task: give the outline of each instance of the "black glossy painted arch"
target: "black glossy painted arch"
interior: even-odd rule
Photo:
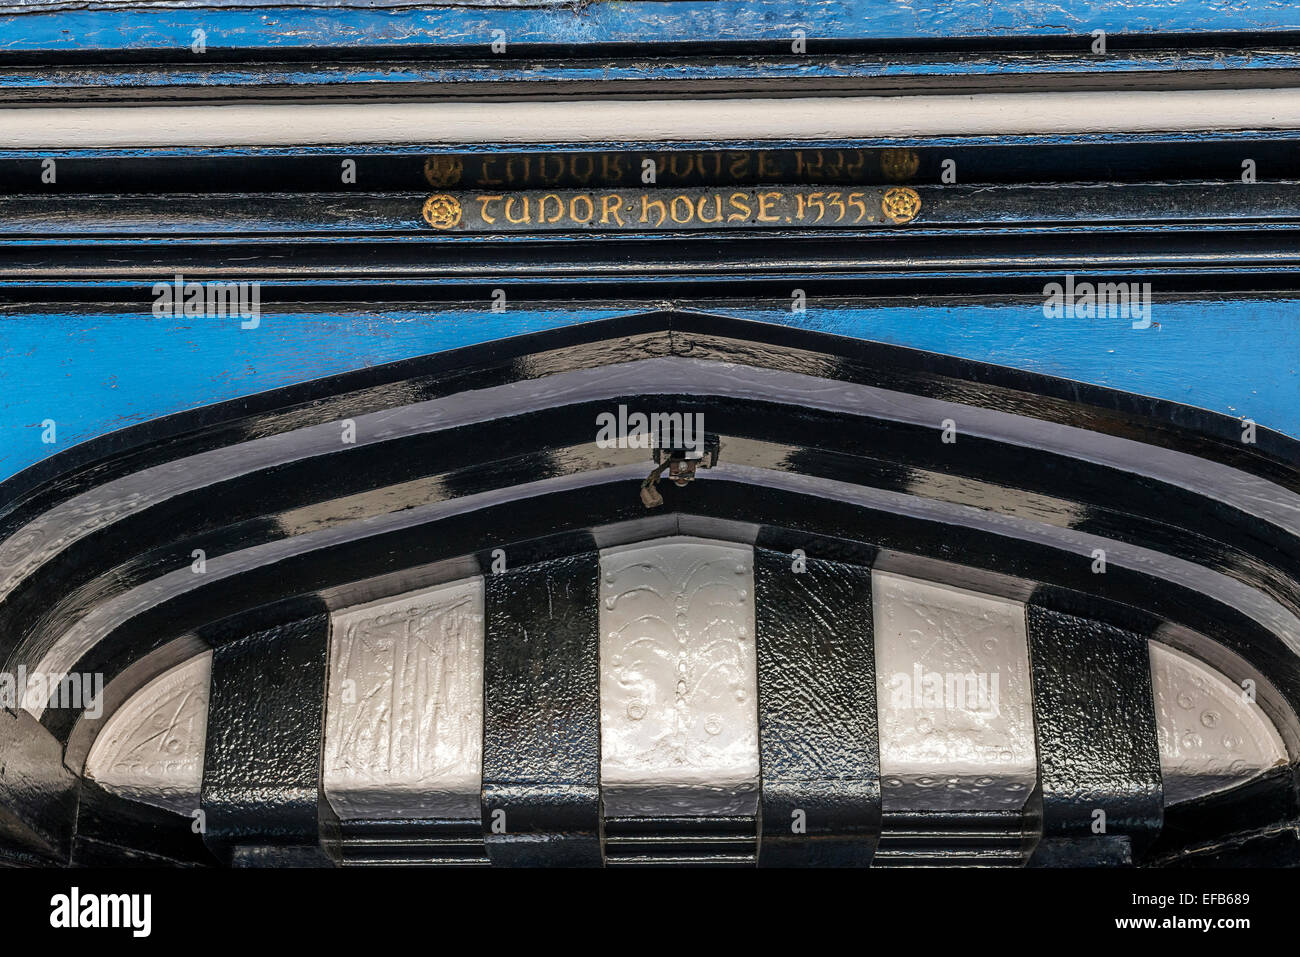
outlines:
[[[67,620],[166,572],[189,567],[193,550],[201,547],[211,559],[261,544],[288,539],[283,523],[293,508],[310,505],[315,496],[365,492],[382,494],[385,485],[432,474],[443,486],[443,495],[482,493],[546,475],[575,474],[593,465],[590,457],[568,444],[585,438],[601,403],[586,403],[413,440],[416,446],[382,456],[335,453],[336,464],[324,469],[319,457],[296,466],[195,491],[87,537],[47,563],[0,604],[0,621],[12,636],[25,631],[28,658],[55,640]],[[1102,474],[1092,502],[1042,495],[1062,489],[1030,483],[1040,453],[974,439],[962,443],[949,468],[966,473],[965,499],[975,495],[988,507],[1011,514],[1032,506],[1045,521],[1215,567],[1236,580],[1255,586],[1294,610],[1298,603],[1290,563],[1260,539],[1290,537],[1266,523],[1248,523],[1236,512],[1242,530],[1215,514],[1235,512],[1155,482],[1145,503],[1139,481],[1083,462],[1070,472],[1070,488],[1089,492],[1088,474]],[[721,400],[706,404],[683,399],[681,409],[702,409],[727,437],[759,427],[767,439],[804,440],[814,428],[820,448],[770,443],[761,451],[779,454],[789,472],[909,493],[922,475],[943,476],[930,450],[944,447],[921,429],[901,430],[751,402]],[[1147,517],[1101,506],[1106,488],[1122,485],[1131,499],[1149,505]],[[1007,466],[988,469],[981,462],[1011,463],[1015,475],[1000,482],[998,472]],[[1044,474],[1063,469],[1058,456],[1050,456]],[[187,535],[185,521],[197,519],[202,524]],[[632,397],[626,400],[663,401],[663,397]],[[911,431],[901,442],[889,433]],[[558,448],[537,451],[553,441]],[[460,470],[440,471],[459,462]],[[46,596],[63,595],[52,604]]]
[[[912,493],[943,472],[968,480],[963,494],[980,496],[994,508],[1037,508],[1044,518],[1209,565],[1263,590],[1293,610],[1297,607],[1292,550],[1295,539],[1268,522],[1243,521],[1239,510],[1172,485],[1032,448],[970,436],[952,447],[934,441],[936,428],[771,404],[760,399],[649,395],[612,394],[609,400],[674,401],[686,408],[706,409],[724,434],[779,443],[784,470]],[[535,476],[591,467],[564,445],[587,438],[595,405],[578,404],[470,425],[450,432],[408,436],[356,454],[345,450],[208,484],[86,537],[45,564],[0,605],[6,634],[28,633],[27,648],[38,649],[58,631],[58,622],[164,570],[186,564],[194,547],[218,554],[277,538],[281,514],[331,494],[373,492],[387,482],[439,475],[453,494],[464,494]],[[658,323],[661,330],[520,355],[521,348],[556,344],[552,333],[467,351],[497,371],[467,380],[462,367],[434,387],[427,379],[390,382],[386,397],[348,392],[324,403],[331,418],[472,385],[520,381],[545,372],[619,362],[649,355],[724,358],[769,369],[817,367],[845,381],[901,383],[896,367],[872,368],[842,355],[812,354],[802,345],[845,346],[846,340],[796,333],[800,349],[674,330],[671,317]],[[984,398],[985,404],[1059,415],[1052,399],[1029,401],[1021,392],[989,391],[982,383],[912,380],[905,383],[918,394]],[[285,412],[244,424],[235,436],[204,433],[186,440],[186,452],[212,447],[214,441],[261,435],[323,419],[319,405],[290,404]],[[709,331],[786,336],[790,331],[709,317],[700,318]],[[579,327],[589,333],[647,328],[643,317]],[[152,448],[149,463],[177,451],[168,441]],[[92,470],[98,478],[120,472],[123,462]],[[980,376],[1022,375],[985,367]],[[1079,420],[1094,426],[1094,411],[1084,408]],[[42,597],[51,593],[64,596],[51,607]],[[1234,465],[1248,464],[1232,448]],[[198,518],[184,538],[177,532]],[[510,345],[508,360],[496,355]],[[1113,432],[1132,433],[1130,424]]]
[[[768,527],[762,532],[761,539],[771,545],[785,549],[792,543],[796,542],[813,554],[820,554],[824,550],[833,554],[837,551],[842,553],[845,548],[854,549],[852,543],[839,538],[835,548],[827,548],[833,540],[793,528]],[[583,535],[575,536],[566,535],[551,539],[550,546],[542,545],[540,550],[552,553],[573,550],[580,555],[584,550],[590,555],[590,537]],[[787,496],[784,501],[779,500],[776,502],[786,516],[795,520],[796,527],[800,523],[799,519],[807,515],[809,511],[807,507],[801,508],[796,507],[796,500]],[[737,497],[726,495],[727,489],[720,487],[728,483],[712,482],[709,486],[721,486],[715,489],[710,489],[711,495],[702,486],[688,491],[692,493],[701,493],[715,500],[714,502],[703,502],[704,505],[716,504],[717,499],[735,501]],[[578,502],[572,495],[550,503],[559,511],[573,511]],[[236,625],[220,628],[212,632],[214,639],[219,632],[238,633],[242,628]],[[584,493],[587,497],[587,507],[598,506],[600,501],[591,501],[589,493]],[[870,553],[870,549],[859,545],[857,549],[859,554]],[[881,539],[887,543],[893,538],[886,529],[886,533]],[[701,504],[694,497],[691,501],[692,507]],[[716,515],[723,509],[708,509],[712,514]],[[447,547],[455,548],[458,543],[452,540]],[[1004,568],[1011,567],[1005,562],[995,564]],[[499,517],[506,518],[512,514],[506,511]],[[907,536],[915,539],[914,529]],[[263,578],[274,578],[278,580],[280,576],[263,576]],[[681,500],[671,504],[682,505]],[[514,552],[514,547],[510,546],[508,550]],[[1032,563],[1035,556],[1029,556]],[[739,514],[749,514],[747,510]],[[353,564],[348,559],[347,564]],[[594,653],[594,640],[592,644]],[[440,528],[440,533],[445,530]],[[876,524],[874,518],[872,524]],[[869,801],[866,807],[870,807]]]
[[[345,580],[385,573],[412,564],[422,564],[477,550],[485,540],[505,544],[527,538],[544,538],[584,530],[595,513],[614,521],[642,516],[633,480],[623,479],[583,490],[543,494],[518,505],[498,505],[467,514],[452,515],[431,525],[416,525],[294,556],[276,564],[274,576],[260,568],[199,586],[126,621],[77,664],[79,670],[103,670],[111,677],[135,654],[180,634],[253,605],[309,594]],[[1084,593],[1143,606],[1199,631],[1230,635],[1245,657],[1269,674],[1268,660],[1280,665],[1292,657],[1281,640],[1258,623],[1206,596],[1171,586],[1158,577],[1114,566],[1105,577],[1092,575],[1088,557],[969,528],[954,538],[953,526],[829,500],[711,478],[668,498],[669,506],[744,521],[767,515],[777,527],[792,525],[812,533],[873,542],[902,551],[912,551],[962,563],[978,559],[994,570],[1073,588]],[[1282,667],[1273,680],[1293,702],[1300,689],[1300,679]],[[48,719],[66,728],[67,712],[59,712]]]
[[[1259,428],[1257,444],[1242,446],[1238,419],[1166,401],[1029,372],[868,341],[701,313],[658,312],[636,314],[505,339],[333,376],[183,412],[114,432],[59,452],[0,484],[0,535],[9,535],[29,518],[82,490],[136,470],[225,444],[473,388],[482,388],[539,374],[666,354],[744,362],[762,367],[804,370],[813,356],[830,363],[831,377],[1005,410],[1050,421],[1065,422],[1198,455],[1299,488],[1300,443],[1268,428]]]
[[[92,533],[42,564],[0,605],[0,622],[25,636],[2,649],[11,661],[38,657],[75,619],[188,562],[196,546],[216,559],[286,542],[306,546],[136,608],[77,660],[75,668],[115,676],[148,651],[192,633],[216,645],[243,639],[267,608],[319,611],[323,594],[354,582],[449,560],[506,548],[515,564],[587,561],[595,530],[646,517],[635,490],[649,463],[637,453],[598,453],[591,445],[594,416],[612,405],[661,403],[706,414],[707,429],[723,440],[723,465],[686,489],[666,487],[661,519],[695,517],[756,525],[759,544],[779,552],[803,547],[816,564],[845,559],[866,568],[879,548],[980,567],[1046,586],[1036,600],[1046,608],[1098,621],[1120,608],[1146,617],[1133,642],[1166,620],[1214,637],[1265,675],[1293,712],[1300,703],[1300,670],[1289,638],[1237,603],[1163,577],[1159,561],[1205,568],[1244,594],[1257,594],[1294,613],[1300,607],[1295,534],[1223,490],[1149,476],[994,434],[962,436],[954,446],[939,442],[940,425],[796,402],[776,395],[731,395],[690,385],[694,359],[783,374],[813,374],[825,382],[888,388],[903,398],[941,399],[957,408],[994,410],[1214,462],[1275,483],[1280,496],[1298,487],[1296,443],[1269,432],[1258,447],[1240,446],[1236,421],[1154,401],[958,360],[716,317],[664,314],[612,320],[383,367],[177,416],[64,452],[6,484],[0,523],[10,536],[43,510],[142,468],[366,413],[575,370],[597,370],[665,356],[684,374],[661,386],[612,389],[603,397],[551,401],[433,433],[414,432],[368,446],[276,461],[245,474],[213,474],[209,482]],[[862,862],[877,831],[878,787],[865,757],[843,787],[848,809],[831,834],[846,862]],[[336,523],[332,539],[294,541],[294,516],[345,494],[388,524]],[[580,825],[563,825],[543,806],[527,828],[538,834],[575,835],[587,862],[598,863],[600,818],[587,799]],[[1105,577],[1093,574],[1079,535],[1147,550],[1157,564],[1114,562]],[[781,790],[821,779],[765,768],[764,831],[785,811]],[[57,741],[68,742],[79,716],[50,711],[42,719]],[[490,857],[513,856],[513,849],[487,831]],[[1050,786],[1044,790],[1044,825],[1056,832]],[[560,783],[595,793],[589,776]],[[1043,699],[1064,718],[1070,702]]]
[[[947,448],[933,441],[935,429],[863,418],[848,422],[838,415],[744,399],[712,398],[700,405],[731,434],[786,443],[779,451],[788,471],[910,492],[925,472],[962,475],[991,506],[1014,489],[1040,495],[1054,492],[1072,527],[1137,542],[1190,559],[1210,562],[1295,608],[1294,581],[1286,554],[1292,537],[1263,522],[1239,531],[1240,512],[1166,483],[1137,479],[1114,469],[972,437]],[[80,542],[41,571],[0,606],[11,625],[24,620],[24,598],[66,591],[64,602],[37,614],[32,621],[56,628],[58,620],[186,560],[194,547],[207,547],[213,554],[275,538],[278,513],[328,495],[373,490],[386,482],[439,473],[454,493],[463,494],[590,465],[562,448],[587,436],[594,406],[580,404],[384,444],[382,456],[342,452],[205,487]],[[516,381],[543,373],[664,354],[730,359],[768,368],[821,367],[843,380],[908,386],[919,394],[982,398],[989,404],[1060,416],[1052,398],[1031,401],[1020,391],[917,374],[916,367],[972,365],[888,348],[871,358],[889,357],[891,364],[874,368],[862,361],[862,343],[711,317],[678,317],[635,317],[458,351],[471,363],[430,377],[390,381],[387,389],[366,388],[302,406],[303,388],[285,390],[286,411],[246,423],[234,433],[200,432],[186,440],[184,451],[193,452],[223,440],[269,434],[285,428],[447,392],[459,387]],[[79,554],[112,555],[115,541],[122,559],[90,578],[95,568]],[[1027,379],[1023,374],[985,367],[975,379]],[[203,523],[188,537],[175,537],[187,515],[201,515]],[[149,463],[180,451],[166,440],[151,447]],[[401,374],[413,374],[417,365],[445,365],[445,356],[401,364]],[[374,372],[338,377],[338,382],[371,386]],[[849,355],[811,354],[808,345],[833,346]],[[687,406],[705,401],[688,394],[670,397]],[[123,463],[109,463],[96,476],[120,472]],[[1108,508],[1107,501],[1122,489],[1122,508]],[[1132,433],[1132,423],[1112,423],[1114,433]],[[1086,406],[1081,420],[1095,426],[1098,416]],[[1196,518],[1198,528],[1177,527],[1188,515]],[[438,473],[439,463],[464,468]],[[648,395],[616,397],[651,401]],[[1234,465],[1245,464],[1232,448]]]
[[[483,491],[514,462],[533,457],[537,475],[582,467],[586,463],[555,458],[590,438],[592,419],[612,402],[630,404],[670,403],[681,410],[705,412],[715,434],[778,443],[788,471],[852,481],[907,492],[942,474],[961,477],[964,496],[996,509],[1034,508],[1044,520],[1147,547],[1211,566],[1262,589],[1294,611],[1300,611],[1297,539],[1271,523],[1251,522],[1238,509],[1166,482],[1032,448],[969,435],[954,446],[935,441],[938,423],[931,427],[782,406],[759,400],[640,393],[500,418],[471,426],[376,443],[363,454],[341,450],[218,481],[167,500],[84,537],[54,557],[0,605],[0,633],[29,635],[122,589],[188,563],[194,548],[216,555],[287,536],[279,519],[286,513],[324,499],[372,492],[389,485],[442,475],[453,492]],[[64,596],[52,606],[48,594]]]
[[[338,821],[325,798],[321,778],[330,625],[325,616],[319,615],[254,632],[220,646],[214,652],[201,802],[206,846],[221,859],[236,866],[321,866],[338,855]]]

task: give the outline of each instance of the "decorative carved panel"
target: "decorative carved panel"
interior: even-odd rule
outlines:
[[[341,819],[420,819],[479,818],[481,783],[484,625],[482,578],[474,578],[336,612],[332,618],[331,657],[326,727],[324,781],[327,798]]]
[[[746,815],[755,813],[759,773],[752,548],[684,537],[671,537],[644,544],[601,551],[601,696],[602,788],[608,816]]]
[[[174,666],[142,687],[111,715],[96,738],[87,759],[86,774],[105,789],[124,798],[135,800],[187,815],[199,807],[203,770],[213,653],[207,652]]]
[[[1024,609],[1022,603],[875,570],[873,584],[883,806],[885,810],[1008,810],[1022,807],[1035,784],[1037,771]]]
[[[1196,798],[1241,783],[1276,765],[1286,763],[1287,755],[1282,739],[1260,706],[1248,697],[1246,690],[1213,668],[1175,648],[1155,641],[1149,643],[1161,768],[1166,805]]]

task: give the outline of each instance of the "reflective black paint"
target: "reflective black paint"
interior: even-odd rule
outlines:
[[[1147,637],[1097,620],[1075,616],[1032,603],[1026,607],[1044,833],[1030,864],[1040,866],[1085,863],[1131,864],[1160,833],[1163,806],[1160,766]]]
[[[600,797],[598,563],[594,550],[582,554],[544,562],[487,576],[485,587],[486,638],[484,668],[483,832],[490,860],[497,865],[601,866],[602,862]]]
[[[794,555],[758,548],[755,556],[762,815],[758,862],[760,866],[865,866],[870,863],[880,828],[880,789],[875,665],[870,568],[825,560],[805,548],[806,567],[796,572]]]
[[[326,866],[338,855],[338,821],[325,799],[322,786],[324,724],[329,648],[329,622],[325,616],[270,627],[218,646],[214,652],[201,806],[205,824],[204,842],[220,860],[238,866]]]

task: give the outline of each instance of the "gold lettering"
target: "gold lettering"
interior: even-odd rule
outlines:
[[[777,191],[767,191],[757,195],[759,206],[759,210],[755,221],[762,222],[780,222],[779,217],[768,214],[769,202],[769,197],[771,197],[773,202],[782,198],[782,194]]]
[[[490,224],[495,223],[496,219],[488,215],[488,203],[502,199],[503,195],[482,195],[477,198],[481,205],[481,216],[484,222]]]
[[[478,185],[482,186],[493,185],[502,185],[504,181],[500,178],[491,176],[491,171],[498,158],[496,157],[488,157],[481,162],[481,169],[478,181]]]
[[[867,208],[864,202],[864,193],[860,192],[849,192],[847,199],[847,206],[851,209],[857,208],[858,214],[854,221],[855,224],[860,223],[867,214]]]
[[[516,197],[512,196],[506,199],[504,210],[505,217],[508,222],[516,224],[525,224],[531,222],[530,211],[530,199],[526,194],[518,197],[521,201],[523,214],[522,217],[517,218],[512,215],[512,209],[515,203]]]
[[[754,211],[747,201],[747,194],[740,192],[734,192],[729,198],[729,205],[734,209],[742,209],[744,213],[734,212],[728,215],[727,222],[738,221],[747,221]]]
[[[576,181],[584,184],[588,182],[593,175],[595,167],[594,158],[589,154],[578,154],[570,157],[570,172]],[[585,162],[585,169],[580,169],[578,164],[581,161]]]
[[[836,224],[844,219],[847,211],[840,192],[829,192],[826,197],[827,203],[832,208],[838,209],[838,215],[835,220]]]
[[[512,156],[507,160],[505,174],[507,182],[511,184],[517,183],[521,181],[526,185],[531,176],[531,156]],[[520,162],[523,168],[522,175],[518,177],[515,172],[515,166],[516,161]]]
[[[749,164],[751,155],[747,150],[746,152],[731,153],[732,159],[729,172],[731,177],[739,179],[747,177],[749,173]]]
[[[746,188],[727,192],[720,188],[682,188],[677,192],[665,189],[631,190],[631,195],[597,188],[591,192],[562,189],[551,192],[520,190],[496,194],[480,192],[456,195],[461,203],[478,202],[478,220],[485,229],[517,225],[555,226],[566,228],[602,227],[623,229],[641,225],[653,230],[687,225],[808,223],[813,224],[841,224],[873,222],[880,218],[872,214],[880,191],[825,191],[777,188],[763,190]],[[588,175],[595,180],[601,166],[581,160],[575,168],[566,157],[562,176],[567,181],[571,175]],[[554,176],[556,159],[534,156],[533,175]],[[833,164],[842,166],[853,157],[852,151],[828,152],[822,158],[822,169]],[[805,149],[800,160],[806,173],[814,167],[815,154]],[[515,173],[521,172],[523,160],[516,157]],[[701,153],[697,162],[712,165]],[[634,209],[639,196],[640,211]]]
[[[667,216],[667,210],[663,201],[659,200],[651,201],[648,194],[642,193],[642,208],[639,223],[647,223],[650,208],[656,207],[659,215],[659,219],[654,225],[657,227],[663,224]]]
[[[765,178],[772,178],[779,177],[780,173],[780,168],[772,159],[769,153],[762,150],[759,154],[759,173]],[[820,161],[820,150],[819,152],[819,163]]]
[[[689,154],[671,153],[668,158],[668,168],[672,175],[682,178],[689,176],[694,170],[698,160],[698,156],[694,154]],[[681,168],[682,161],[685,161],[685,170]]]
[[[602,154],[602,177],[606,183],[618,182],[621,181],[623,174],[622,156],[614,154]]]
[[[565,212],[565,207],[561,197],[553,193],[548,193],[541,198],[539,202],[539,207],[538,222],[552,224],[560,221],[564,218]],[[554,218],[546,218],[546,201],[552,199],[556,202],[556,210]]]
[[[548,185],[557,185],[563,178],[565,170],[565,162],[563,156],[544,155],[539,158],[539,179],[544,183]],[[553,176],[548,176],[546,169],[548,159],[554,162],[556,170]]]
[[[601,225],[608,225],[611,214],[620,227],[625,226],[620,214],[620,210],[623,202],[622,197],[618,194],[607,194],[602,197],[601,220]]]
[[[824,164],[824,158],[821,150],[815,150],[811,155],[815,160],[815,162],[809,160],[801,150],[796,153],[796,178],[814,178],[819,175]]]
[[[594,205],[591,195],[581,194],[572,198],[570,202],[569,214],[572,221],[576,223],[584,225],[590,223],[594,215]],[[585,217],[580,217],[577,211],[579,201],[586,203],[586,212]]]
[[[721,198],[719,194],[714,194],[716,216],[712,218],[706,217],[705,210],[705,204],[709,196],[703,196],[699,198],[698,205],[697,214],[700,221],[706,223],[714,223],[721,222],[723,218],[721,210]]]

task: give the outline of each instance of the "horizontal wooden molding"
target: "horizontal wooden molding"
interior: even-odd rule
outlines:
[[[1144,92],[1135,91],[958,95],[806,97],[395,103],[315,103],[126,107],[61,107],[0,110],[0,148],[40,150],[49,148],[310,145],[350,143],[577,143],[634,140],[653,142],[813,139],[896,136],[1270,129],[1300,129],[1300,99],[1289,89]]]

